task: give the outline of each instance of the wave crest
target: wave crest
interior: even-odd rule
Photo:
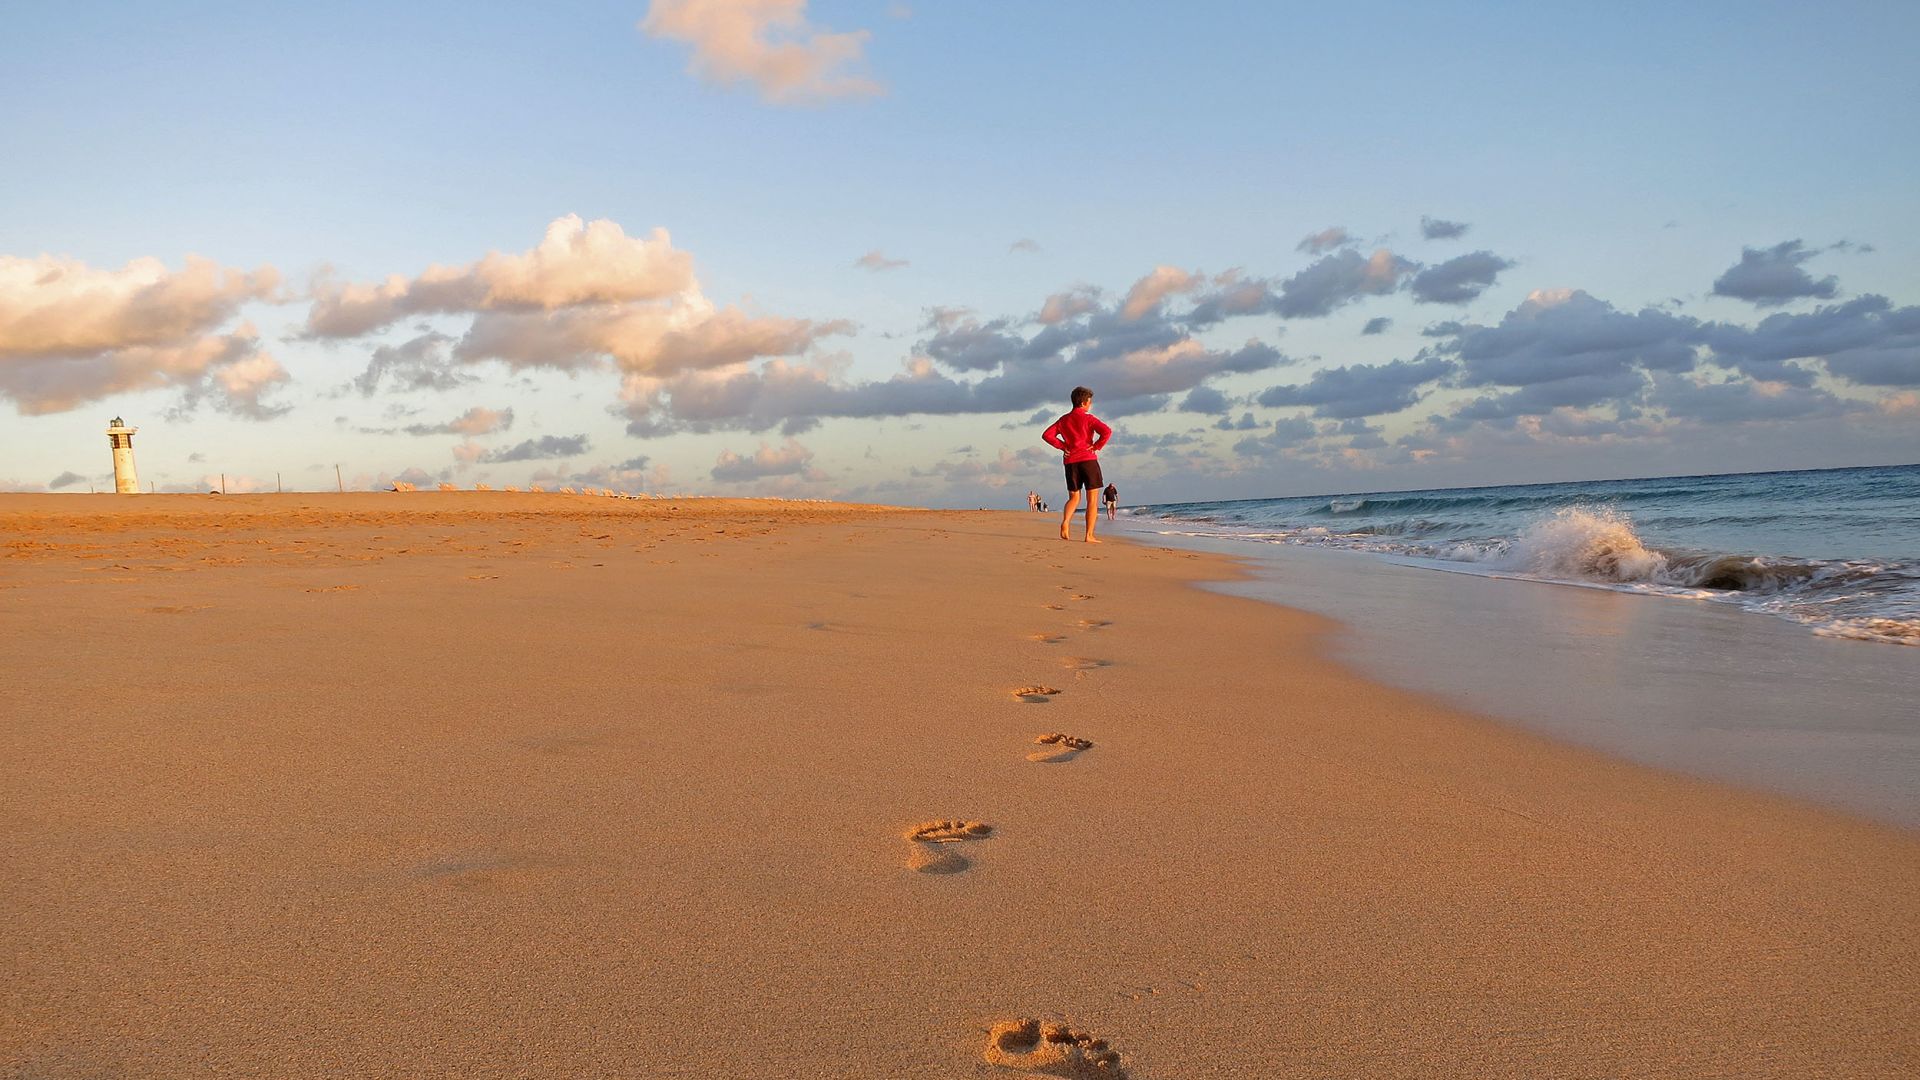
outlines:
[[[1629,517],[1608,508],[1563,507],[1526,528],[1514,539],[1503,560],[1513,569],[1548,577],[1620,583],[1660,581],[1668,567],[1667,557],[1644,547]]]

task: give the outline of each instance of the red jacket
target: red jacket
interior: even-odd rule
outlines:
[[[1096,450],[1105,446],[1111,437],[1111,428],[1085,409],[1076,409],[1059,418],[1043,432],[1042,439],[1049,445],[1064,452],[1064,463],[1071,463],[1096,460]]]

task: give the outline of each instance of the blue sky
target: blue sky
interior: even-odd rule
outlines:
[[[105,473],[104,420],[118,413],[139,424],[142,475],[160,487],[198,488],[211,473],[321,487],[337,463],[364,487],[403,475],[461,484],[594,483],[636,490],[800,494],[948,505],[1004,503],[1059,482],[1030,416],[1061,408],[1072,381],[1034,401],[1049,376],[1105,375],[1095,408],[1120,415],[1109,467],[1139,501],[1920,460],[1920,211],[1920,79],[1906,54],[1920,27],[1915,5],[1357,5],[931,4],[640,0],[499,11],[471,6],[45,5],[13,15],[0,48],[0,260],[0,485],[82,491]],[[329,290],[530,253],[564,216],[616,223],[634,243],[663,227],[697,279],[695,299],[629,282],[615,299],[538,288],[517,299],[475,281],[465,306],[419,304],[361,334],[313,335],[309,321]],[[740,313],[727,348],[637,346],[589,356],[559,340],[613,303],[645,306],[683,332],[713,309]],[[788,99],[755,40],[823,56],[834,34],[865,34]],[[191,254],[248,279],[158,295],[127,263],[149,258],[182,275]],[[1042,348],[1046,298],[1079,289],[1088,302],[1058,351]],[[1291,277],[1384,252],[1373,276],[1342,293]],[[1186,275],[1156,305],[1122,317],[1128,290],[1163,266]],[[412,341],[418,378],[365,379],[372,356]],[[517,337],[511,362],[473,343],[489,324]],[[1207,323],[1194,309],[1238,289],[1244,311]],[[1301,240],[1334,226],[1349,242],[1310,252]],[[1468,226],[1451,239],[1423,236],[1423,217]],[[738,80],[689,66],[702,56],[734,63]],[[183,304],[160,332],[151,305]]]

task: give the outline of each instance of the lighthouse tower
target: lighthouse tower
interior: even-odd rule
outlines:
[[[121,418],[115,417],[107,431],[112,449],[113,467],[116,493],[139,493],[132,446],[132,438],[137,429],[126,426]]]

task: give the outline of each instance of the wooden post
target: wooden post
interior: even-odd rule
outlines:
[[[281,483],[281,475],[277,470],[276,475],[276,493],[281,493],[283,489]]]
[[[343,494],[344,490],[343,481],[341,478],[340,466],[336,463],[336,473],[337,491]]]
[[[223,472],[220,476],[220,488],[222,495],[226,494],[226,480]]]

